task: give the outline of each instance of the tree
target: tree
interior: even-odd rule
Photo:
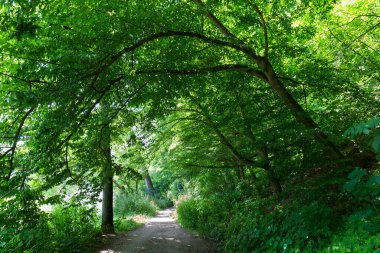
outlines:
[[[143,173],[145,174],[144,179],[145,184],[147,193],[151,196],[153,196],[155,192],[155,187],[154,189],[153,183],[148,170],[147,170]]]
[[[103,167],[102,175],[103,173],[103,186],[102,209],[102,233],[114,233],[113,212],[113,177],[114,173],[112,165],[113,164],[111,154],[111,134],[109,125],[105,125],[102,129],[101,133],[100,148],[104,155]]]
[[[132,172],[137,168],[157,164],[190,180],[221,190],[207,180],[220,182],[220,187],[239,188],[242,184],[260,187],[262,181],[270,180],[274,191],[281,192],[315,172],[315,168],[339,169],[341,179],[347,177],[344,168],[349,165],[363,164],[360,159],[373,164],[374,154],[368,152],[364,139],[342,140],[342,133],[356,122],[378,116],[378,39],[379,18],[375,1],[356,1],[352,3],[329,1],[321,3],[314,1],[200,1],[113,1],[99,2],[76,0],[68,2],[55,0],[50,1],[3,2],[0,8],[1,71],[0,76],[0,134],[1,198],[15,198],[15,203],[26,206],[27,186],[34,185],[32,202],[54,201],[41,198],[43,191],[61,184],[76,185],[81,189],[77,199],[89,198],[93,202],[104,185],[111,192],[113,171],[138,180]],[[110,156],[111,140],[127,146],[128,152],[119,151],[116,158]],[[110,214],[104,227],[112,228]],[[113,159],[124,164],[111,166]],[[6,200],[1,205],[10,208]]]

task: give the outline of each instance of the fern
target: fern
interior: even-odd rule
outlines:
[[[378,128],[380,125],[380,117],[376,117],[366,121],[356,124],[347,130],[345,131],[344,136],[346,137],[350,137],[354,138],[358,136],[363,134],[368,136],[367,141],[377,155],[376,154],[376,158],[379,162],[380,160],[380,129]]]
[[[374,129],[380,126],[380,117],[376,117],[366,121],[356,124],[351,127],[344,132],[344,136],[347,137],[357,137],[357,136],[362,134],[369,135],[372,129]]]

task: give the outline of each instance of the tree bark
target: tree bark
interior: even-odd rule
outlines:
[[[153,183],[150,176],[148,171],[146,171],[146,176],[145,174],[144,180],[146,188],[146,190],[150,196],[153,196],[155,192],[155,190],[153,186]]]
[[[290,109],[290,111],[297,121],[302,124],[307,128],[314,132],[314,137],[326,147],[331,153],[335,158],[345,158],[340,151],[333,142],[329,140],[327,136],[315,122],[310,116],[302,107],[292,96],[278,78],[273,68],[273,67],[267,59],[263,59],[260,64],[260,67],[262,67],[270,85],[279,97],[282,102]]]
[[[102,233],[114,233],[113,214],[113,175],[114,173],[112,168],[111,151],[110,145],[111,143],[111,138],[110,128],[108,124],[102,128],[101,136],[101,140],[100,147],[104,155],[103,170],[103,190],[102,213]]]
[[[102,214],[102,232],[105,233],[114,233],[113,214],[113,183],[112,178],[113,180],[113,174],[109,174],[104,176],[105,182],[103,188],[103,193]]]

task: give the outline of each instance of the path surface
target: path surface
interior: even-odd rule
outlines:
[[[123,234],[117,234],[106,243],[101,250],[97,251],[99,253],[131,253],[135,252],[154,253],[180,253],[184,252],[205,253],[210,253],[215,252],[213,243],[209,242],[197,237],[191,235],[181,228],[179,226],[171,216],[175,209],[167,209],[167,210],[159,212],[157,216],[147,221],[143,227]]]

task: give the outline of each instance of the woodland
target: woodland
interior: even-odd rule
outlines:
[[[91,246],[99,234],[132,229],[140,225],[126,218],[137,214],[154,215],[157,210],[176,205],[179,224],[184,228],[216,242],[221,252],[380,252],[380,28],[380,6],[377,0],[32,0],[0,0],[0,252],[91,252]]]

